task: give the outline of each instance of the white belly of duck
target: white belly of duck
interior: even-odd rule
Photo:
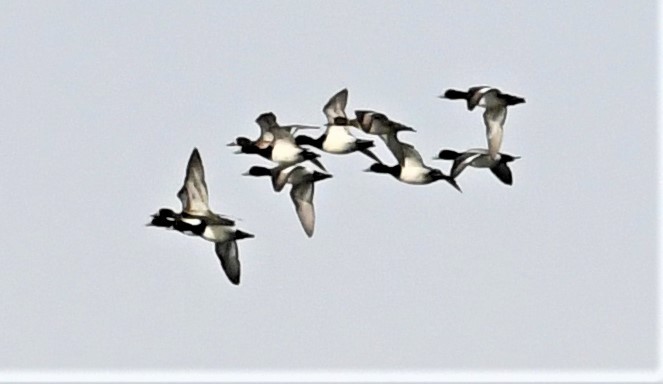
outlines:
[[[322,146],[322,150],[329,153],[338,154],[343,154],[351,152],[355,149],[355,143],[357,139],[351,134],[347,130],[345,127],[337,126],[332,126],[328,131]]]
[[[425,168],[417,167],[405,167],[401,169],[400,180],[405,183],[418,185],[431,183],[428,177],[429,170]]]
[[[223,242],[232,239],[232,227],[223,225],[207,225],[202,235],[203,238],[209,241],[216,242]]]
[[[302,149],[297,146],[289,142],[285,141],[279,140],[274,145],[272,152],[272,161],[283,164],[289,163],[293,163],[298,162],[300,155]]]

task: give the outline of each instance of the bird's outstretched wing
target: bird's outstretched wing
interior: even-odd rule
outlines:
[[[227,240],[229,241],[215,243],[215,251],[220,261],[222,268],[229,279],[233,284],[238,285],[240,281],[240,264],[238,256],[238,250],[236,240]]]
[[[323,111],[327,118],[329,124],[333,124],[336,117],[341,117],[346,118],[345,110],[347,102],[348,94],[348,90],[344,88],[330,98],[323,108]]]
[[[178,191],[177,195],[181,202],[183,212],[194,215],[204,215],[210,212],[208,198],[208,192],[204,174],[204,170],[201,158],[197,148],[194,148],[189,160],[187,167],[186,174],[182,188]]]

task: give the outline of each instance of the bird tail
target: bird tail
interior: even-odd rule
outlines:
[[[359,151],[378,163],[382,163],[382,161],[368,148],[371,148],[375,146],[373,141],[371,140],[367,140],[357,139],[356,144]]]
[[[236,240],[248,238],[253,238],[256,236],[254,235],[240,230],[236,230],[234,235],[234,239]]]
[[[457,190],[462,193],[462,191],[460,187],[455,180],[455,178],[450,176],[445,176],[444,179],[446,181],[451,185]]]
[[[373,141],[371,140],[369,140],[357,139],[356,143],[358,151],[359,150],[364,150],[375,146]]]
[[[306,150],[305,149],[302,153],[303,158],[310,161],[323,171],[327,172],[327,170],[326,169],[318,159],[321,156],[313,152]]]
[[[502,94],[500,97],[506,101],[507,105],[514,105],[522,103],[525,103],[525,99],[521,97],[506,94]]]
[[[301,154],[304,160],[313,160],[318,158],[319,156],[319,155],[315,153],[308,150],[303,150]]]

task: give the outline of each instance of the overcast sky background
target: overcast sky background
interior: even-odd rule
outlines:
[[[432,369],[465,370],[500,369],[654,369],[656,361],[656,185],[657,181],[656,2],[580,1],[533,2],[397,1],[87,2],[4,2],[0,3],[0,101],[2,201],[0,291],[0,369]],[[361,154],[322,157],[333,178],[316,184],[316,233],[311,240],[302,231],[287,193],[273,194],[267,180],[239,176],[251,166],[270,164],[257,156],[236,155],[224,145],[238,135],[257,137],[256,116],[272,110],[282,123],[324,124],[321,108],[330,96],[346,86],[349,90],[348,110],[372,108],[418,129],[401,137],[416,146],[428,164],[448,171],[450,163],[428,160],[442,148],[463,149],[486,146],[481,111],[467,112],[464,103],[435,98],[447,88],[464,88],[485,83],[526,98],[527,103],[509,109],[502,150],[523,157],[512,164],[514,186],[504,186],[487,170],[467,169],[459,178],[462,195],[443,182],[425,186],[407,186],[386,175],[361,173],[372,161]],[[192,147],[199,147],[205,166],[212,210],[239,218],[238,227],[257,236],[239,243],[243,280],[238,288],[227,282],[210,242],[143,225],[159,207],[181,208],[177,196]],[[396,162],[379,141],[376,153],[389,165]]]

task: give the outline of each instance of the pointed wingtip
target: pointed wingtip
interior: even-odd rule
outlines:
[[[200,163],[202,166],[202,160],[200,154],[200,153],[197,147],[194,147],[189,160],[190,164],[196,162]]]

